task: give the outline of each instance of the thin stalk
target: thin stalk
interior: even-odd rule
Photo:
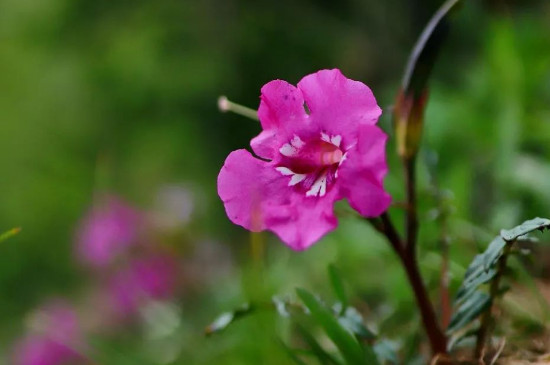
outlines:
[[[406,197],[407,205],[405,221],[406,231],[406,248],[409,255],[415,255],[418,230],[418,224],[416,200],[416,161],[415,157],[403,159],[403,162],[405,173]]]
[[[220,96],[218,99],[218,107],[220,111],[225,112],[229,111],[240,115],[254,120],[259,122],[259,118],[256,110],[247,107],[233,102],[229,100],[224,96]]]
[[[402,262],[405,268],[406,273],[413,290],[417,304],[420,310],[423,325],[428,336],[433,354],[445,354],[447,351],[447,340],[439,325],[433,306],[429,298],[427,291],[420,274],[416,258],[415,256],[404,255],[402,258]]]
[[[493,318],[492,313],[494,306],[494,302],[498,294],[501,279],[506,268],[508,255],[514,242],[508,242],[503,251],[498,263],[497,273],[494,279],[491,283],[490,290],[490,295],[491,301],[489,307],[482,316],[480,328],[478,332],[475,353],[474,352],[475,358],[480,359],[483,355],[485,346],[493,324]]]
[[[452,314],[450,294],[449,287],[450,276],[449,271],[449,238],[446,233],[446,223],[442,220],[442,236],[440,240],[440,246],[442,251],[441,255],[442,259],[441,267],[440,288],[440,299],[441,321],[442,327],[446,328],[450,322],[450,319]]]
[[[403,245],[402,241],[398,233],[393,224],[389,215],[386,212],[381,215],[381,218],[383,230],[382,231],[385,235],[392,246],[394,250],[401,259],[404,254]]]
[[[431,171],[430,177],[433,193],[438,211],[438,216],[436,221],[439,225],[440,229],[439,246],[441,250],[441,269],[439,285],[440,301],[440,313],[441,319],[440,321],[442,328],[446,328],[450,322],[452,311],[452,307],[449,288],[450,276],[449,270],[450,252],[450,238],[448,232],[448,220],[450,213],[450,211],[445,201],[442,190],[440,190],[435,172]]]
[[[408,281],[411,285],[415,299],[420,310],[423,325],[428,336],[433,354],[446,353],[446,346],[447,340],[439,325],[435,312],[420,274],[415,253],[410,254],[404,245],[388,214],[385,213],[381,215],[381,222],[371,222],[378,231],[385,235],[404,266]]]

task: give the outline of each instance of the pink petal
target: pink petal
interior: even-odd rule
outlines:
[[[227,215],[232,222],[252,231],[257,232],[267,229],[274,232],[290,247],[295,250],[303,250],[307,248],[337,226],[337,220],[333,213],[333,204],[339,192],[335,186],[323,197],[306,197],[305,193],[288,186],[288,177],[275,170],[275,165],[255,158],[247,150],[236,150],[229,155],[218,177],[218,194],[224,203]]]
[[[263,86],[261,90],[261,100],[258,112],[258,116],[264,131],[258,136],[251,141],[251,146],[257,155],[264,158],[272,159],[279,147],[289,139],[307,123],[308,116],[305,111],[303,97],[301,91],[294,86],[282,80],[274,80]]]
[[[227,158],[218,176],[218,193],[225,206],[226,212],[230,220],[234,223],[240,225],[249,230],[256,232],[266,229],[264,213],[265,209],[272,205],[277,206],[288,200],[288,189],[284,178],[273,166],[266,162],[255,158],[247,150],[241,149],[232,152]]]
[[[310,110],[310,117],[327,133],[336,135],[347,134],[355,135],[359,124],[373,125],[377,123],[381,111],[370,88],[360,82],[348,79],[337,69],[322,70],[304,77],[298,84],[307,105]]]
[[[335,186],[331,191],[321,198],[315,197],[306,197],[303,194],[294,192],[291,203],[281,207],[276,211],[270,212],[267,224],[269,229],[277,234],[281,240],[294,250],[299,251],[307,249],[329,232],[333,230],[337,227],[338,223],[333,211],[333,205],[338,192]]]
[[[386,211],[391,202],[391,197],[388,193],[384,191],[383,180],[387,172],[387,166],[385,158],[385,145],[387,137],[383,131],[374,126],[363,125],[359,129],[358,141],[356,146],[348,151],[344,160],[338,171],[338,178],[341,192],[343,196],[347,198],[351,206],[362,215],[366,217],[375,217]]]
[[[273,159],[276,155],[278,149],[283,143],[279,142],[279,138],[277,134],[277,129],[271,129],[269,130],[265,130],[251,140],[250,145],[252,149],[256,155],[266,159]]]

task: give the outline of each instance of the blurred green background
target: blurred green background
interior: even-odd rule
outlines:
[[[174,301],[179,324],[166,338],[151,340],[146,326],[93,342],[90,356],[99,364],[282,364],[290,362],[275,339],[288,339],[288,324],[268,312],[237,322],[224,333],[205,339],[203,327],[219,314],[251,299],[292,292],[299,285],[331,298],[325,267],[334,262],[341,270],[355,301],[373,329],[414,349],[419,323],[403,272],[387,244],[368,225],[348,214],[341,215],[339,228],[305,253],[293,253],[270,234],[260,235],[267,245],[263,257],[253,259],[248,232],[230,223],[216,194],[216,176],[228,152],[245,146],[261,129],[254,121],[217,111],[216,100],[221,93],[241,104],[257,108],[260,86],[273,79],[283,79],[295,84],[302,76],[324,68],[340,68],[347,77],[367,83],[373,90],[384,112],[380,125],[391,134],[390,112],[408,54],[421,30],[441,1],[369,0],[322,1],[304,0],[260,1],[217,0],[95,1],[73,0],[0,0],[0,231],[22,226],[22,233],[0,244],[0,363],[9,363],[14,342],[27,331],[28,315],[50,297],[63,297],[78,307],[90,284],[90,274],[74,257],[75,230],[98,192],[113,192],[144,211],[153,206],[157,192],[167,184],[181,184],[193,192],[194,209],[190,223],[158,241],[173,247],[186,275],[180,296]],[[438,248],[440,233],[432,172],[437,176],[437,189],[446,190],[443,209],[447,211],[452,261],[452,285],[455,289],[469,260],[499,230],[535,216],[550,216],[550,1],[466,1],[453,20],[451,32],[433,72],[419,172],[422,270],[431,289],[437,289],[441,257]],[[397,202],[403,197],[401,171],[391,142],[388,148],[391,169],[385,185]],[[158,356],[155,351],[168,343],[174,356]],[[538,262],[534,270],[543,271],[545,262]]]

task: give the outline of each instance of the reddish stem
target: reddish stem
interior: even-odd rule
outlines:
[[[408,278],[413,290],[418,307],[419,307],[423,324],[429,339],[433,354],[443,354],[447,352],[447,340],[445,335],[442,331],[437,320],[434,309],[430,300],[419,271],[417,261],[415,256],[405,255],[401,258]]]
[[[388,214],[385,213],[381,215],[382,224],[373,223],[376,229],[385,235],[400,259],[405,269],[408,280],[412,287],[415,298],[421,314],[422,322],[430,342],[431,348],[434,355],[446,353],[447,338],[440,328],[433,306],[430,300],[419,271],[418,264],[415,251],[410,251],[409,246],[405,247],[395,228],[392,223]]]

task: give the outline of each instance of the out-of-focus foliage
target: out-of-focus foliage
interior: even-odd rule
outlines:
[[[347,298],[377,333],[392,340],[404,358],[417,361],[422,335],[412,296],[400,266],[386,242],[372,228],[340,206],[340,228],[305,253],[292,253],[269,234],[252,235],[230,224],[215,193],[216,176],[228,152],[246,145],[259,131],[259,126],[244,118],[217,112],[216,99],[221,93],[246,106],[257,107],[260,86],[276,77],[296,83],[302,76],[322,68],[338,67],[348,76],[370,85],[384,111],[381,127],[391,131],[389,115],[408,54],[418,34],[440,1],[385,1],[170,1],[1,0],[0,4],[0,206],[0,233],[19,226],[22,232],[0,243],[0,363],[9,363],[15,342],[33,325],[33,313],[51,298],[63,297],[78,308],[94,282],[74,251],[78,225],[99,192],[113,192],[153,215],[159,194],[166,186],[183,185],[193,192],[194,208],[188,222],[150,238],[150,243],[171,251],[183,269],[180,295],[171,303],[149,307],[140,313],[142,320],[118,334],[87,337],[91,357],[100,364],[282,364],[291,361],[277,338],[288,344],[294,340],[288,323],[269,310],[236,322],[221,335],[205,338],[202,331],[214,316],[250,300],[269,301],[274,294],[292,293],[297,286],[336,300],[325,272],[329,263],[336,263],[347,282]],[[437,156],[429,163],[419,160],[420,254],[422,271],[435,300],[441,265],[439,215],[445,209],[451,246],[450,287],[455,293],[473,256],[484,248],[495,232],[531,216],[546,216],[550,210],[550,7],[547,1],[466,1],[453,21],[450,36],[443,46],[430,83],[430,99],[427,106],[421,156]],[[390,174],[385,183],[397,203],[402,200],[401,171],[390,142]],[[534,284],[522,276],[524,285],[548,285],[547,248],[540,244],[538,259],[527,270],[540,279]],[[515,309],[519,325],[539,328],[549,324]],[[434,197],[434,189],[449,191],[443,208]],[[429,171],[437,176],[435,188]]]

